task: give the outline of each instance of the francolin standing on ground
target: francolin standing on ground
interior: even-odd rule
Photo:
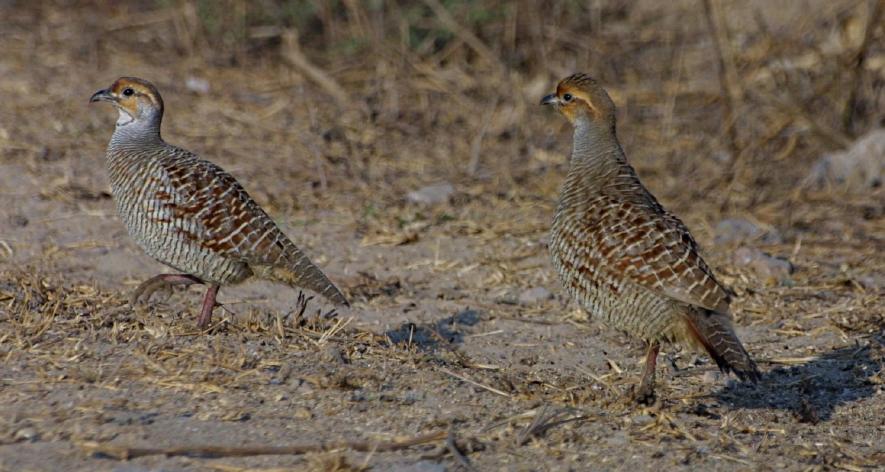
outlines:
[[[119,213],[131,236],[148,255],[183,273],[157,275],[138,286],[131,298],[133,304],[141,298],[148,298],[157,289],[171,285],[208,284],[197,325],[203,329],[209,324],[220,286],[240,283],[253,276],[312,290],[338,305],[349,304],[341,292],[276,225],[233,177],[215,164],[199,158],[193,153],[166,143],[161,137],[160,131],[164,108],[162,99],[156,87],[143,79],[124,77],[114,82],[110,88],[98,91],[91,97],[90,102],[107,101],[114,105],[120,114],[106,153],[112,192]]]
[[[552,105],[574,125],[573,148],[568,172],[552,227],[550,249],[555,267],[565,288],[592,317],[597,317],[610,326],[641,338],[648,343],[646,364],[636,399],[645,403],[653,399],[656,360],[661,342],[672,342],[691,349],[707,352],[724,372],[732,371],[741,379],[756,382],[761,374],[735,334],[729,312],[730,291],[718,282],[700,255],[698,245],[682,222],[663,208],[642,184],[634,170],[627,162],[616,135],[615,106],[606,91],[591,78],[583,74],[575,74],[560,81],[555,92],[542,98],[541,105]]]

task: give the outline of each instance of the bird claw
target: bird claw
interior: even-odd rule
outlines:
[[[148,301],[154,293],[161,290],[165,292],[164,301],[170,297],[172,292],[172,287],[176,285],[187,285],[204,283],[200,279],[186,274],[162,274],[151,278],[143,282],[135,289],[130,297],[130,305],[134,306],[141,300]]]
[[[634,402],[641,405],[649,406],[653,405],[656,401],[656,397],[653,386],[643,381],[635,392],[633,396]]]
[[[135,306],[140,301],[148,302],[153,294],[158,291],[162,291],[166,292],[164,300],[168,299],[171,294],[171,283],[161,280],[151,279],[142,283],[135,289],[130,297],[130,305]]]

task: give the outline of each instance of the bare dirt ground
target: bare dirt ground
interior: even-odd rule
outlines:
[[[12,2],[0,2],[0,429],[0,470],[401,470],[884,470],[885,459],[883,383],[885,283],[885,220],[882,187],[852,181],[816,187],[805,179],[822,154],[849,147],[856,136],[882,125],[885,69],[884,29],[865,37],[873,2],[785,2],[776,8],[754,1],[727,11],[716,1],[710,18],[727,32],[719,53],[701,2],[603,2],[586,8],[568,3],[447,2],[452,22],[436,1],[380,9],[358,3],[290,2],[313,13],[292,24],[260,16],[249,2],[196,2]],[[561,77],[578,69],[599,76],[619,106],[619,134],[628,156],[647,186],[692,229],[719,276],[739,294],[733,306],[739,334],[764,373],[756,388],[719,375],[709,360],[668,350],[659,373],[659,404],[646,409],[628,402],[644,350],[640,343],[589,321],[560,289],[547,257],[546,238],[571,143],[568,123],[535,104]],[[349,296],[354,308],[334,313],[315,300],[302,313],[295,290],[259,282],[222,290],[214,325],[204,333],[194,328],[201,295],[196,287],[132,308],[126,298],[137,283],[166,269],[140,252],[115,215],[102,157],[116,114],[108,107],[87,105],[88,97],[121,75],[136,75],[157,83],[165,99],[164,137],[227,168]],[[91,452],[88,446],[155,447],[317,444],[322,441],[386,441],[448,431],[452,438],[390,452],[344,449],[300,455],[207,458],[154,455],[122,461]],[[789,263],[792,271],[767,273],[769,266],[742,265],[735,254],[755,248]],[[408,193],[442,181],[453,189],[436,203],[413,202]],[[719,222],[737,219],[757,232],[743,238]],[[842,105],[855,103],[846,122]]]

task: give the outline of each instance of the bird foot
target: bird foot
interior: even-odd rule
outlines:
[[[196,324],[197,328],[203,330],[209,328],[212,318],[212,313],[214,312],[214,308],[223,307],[224,305],[216,302],[213,306],[211,310],[202,310]]]
[[[168,300],[171,294],[171,284],[164,282],[155,282],[150,284],[144,283],[140,284],[130,296],[130,305],[134,306],[140,302],[148,302],[154,294],[158,292],[162,293],[161,301]]]
[[[206,329],[209,325],[211,321],[211,317],[215,307],[221,305],[215,300],[220,286],[213,284],[208,288],[203,301],[201,312],[197,322],[197,327],[200,329]]]
[[[655,396],[653,385],[647,384],[644,381],[634,393],[633,398],[634,402],[641,405],[650,406],[654,404],[656,400],[656,394]]]
[[[179,285],[203,284],[202,280],[190,275],[184,274],[162,274],[151,278],[142,283],[135,289],[130,297],[130,305],[135,306],[140,300],[148,301],[154,293],[161,290],[165,291],[170,290],[172,286]]]
[[[654,389],[656,360],[659,352],[660,346],[658,342],[651,342],[648,347],[645,368],[643,372],[638,390],[634,393],[634,401],[640,404],[650,406],[655,403],[655,396]]]

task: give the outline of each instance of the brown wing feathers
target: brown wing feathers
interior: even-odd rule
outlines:
[[[204,233],[197,242],[210,250],[246,262],[257,276],[312,290],[340,305],[348,305],[346,298],[297,246],[292,243],[273,221],[254,201],[236,180],[216,166],[206,161],[200,161],[201,173],[192,172],[189,184],[179,188],[192,190],[188,205],[182,208],[181,216],[193,218]]]

